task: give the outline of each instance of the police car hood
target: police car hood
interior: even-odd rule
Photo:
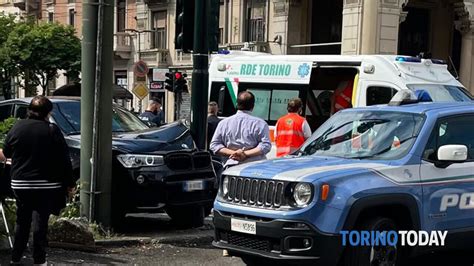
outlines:
[[[293,157],[269,160],[254,162],[235,166],[228,169],[224,172],[224,175],[249,177],[255,178],[294,181],[306,181],[310,182],[323,177],[334,176],[352,175],[356,173],[381,170],[390,167],[389,164],[376,162],[367,160],[361,160],[316,156],[306,156],[302,157]]]

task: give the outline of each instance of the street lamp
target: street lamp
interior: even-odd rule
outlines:
[[[125,31],[128,31],[136,33],[137,37],[138,45],[138,60],[142,59],[141,58],[141,51],[140,47],[141,43],[140,37],[141,33],[150,32],[156,32],[156,30],[143,30],[129,29],[125,29]]]

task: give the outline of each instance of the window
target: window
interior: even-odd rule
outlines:
[[[239,83],[238,91],[241,92],[245,90],[251,91],[255,97],[255,105],[252,114],[265,120],[270,125],[275,125],[276,121],[282,116],[287,114],[287,105],[289,100],[296,97],[300,97],[305,89],[304,86],[288,84],[269,84],[271,85],[252,83]],[[210,101],[216,101],[219,105],[220,115],[227,117],[233,115],[236,111],[232,98],[230,94],[230,90],[225,83],[213,82],[211,90]]]
[[[12,113],[12,109],[13,105],[9,104],[5,104],[7,105],[1,105],[0,108],[0,121],[3,121],[8,118],[11,117]]]
[[[153,26],[152,30],[155,31],[150,35],[152,36],[150,44],[150,48],[153,49],[157,48],[158,49],[166,49],[167,47],[167,41],[166,34],[167,36],[166,28],[166,24],[167,12],[165,11],[156,11],[158,12],[153,12]]]
[[[436,84],[417,84],[413,85],[407,85],[407,87],[415,91],[419,90],[423,90],[427,92],[433,101],[438,102],[445,101],[449,102],[472,101],[473,97],[462,87],[446,85]]]
[[[117,14],[116,19],[117,17],[117,32],[124,32],[126,27],[125,25],[126,21],[126,1],[124,0],[118,0],[116,10]]]
[[[68,0],[68,4],[72,4],[76,2],[75,0]]]
[[[48,22],[53,22],[54,20],[54,13],[52,12],[48,12]]]
[[[254,41],[261,42],[265,41],[265,31],[266,9],[266,1],[262,0],[247,1],[247,8],[246,31],[246,35],[247,41]]]
[[[466,116],[460,116],[441,119],[436,126],[425,149],[423,156],[423,158],[429,161],[437,161],[437,152],[438,148],[444,145],[451,145],[455,144],[468,146],[468,160],[474,160],[474,138],[472,138],[472,132],[474,132],[474,115],[470,115]]]
[[[224,30],[223,28],[219,28],[219,33],[217,34],[219,34],[218,38],[219,42],[219,44],[224,44]]]
[[[25,119],[27,116],[27,112],[28,106],[24,105],[22,105],[16,104],[15,107],[14,117],[17,118],[21,119]]]
[[[381,104],[385,104],[389,103],[393,96],[396,94],[397,90],[393,88],[389,87],[379,86],[372,86],[367,88],[367,94],[366,96],[367,106]]]
[[[75,24],[75,10],[73,9],[69,9],[69,25],[74,26]]]

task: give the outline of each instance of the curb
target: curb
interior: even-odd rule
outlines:
[[[122,237],[118,238],[104,239],[99,240],[95,240],[95,244],[102,247],[107,247],[126,246],[142,244],[148,244],[152,242],[152,238],[148,237]]]
[[[168,235],[152,237],[121,237],[108,239],[98,240],[95,241],[95,244],[100,247],[119,247],[136,245],[143,244],[167,244],[179,246],[184,245],[186,246],[196,244],[211,244],[213,237],[213,231],[203,231],[199,232],[194,232],[190,234],[189,232],[185,232]]]

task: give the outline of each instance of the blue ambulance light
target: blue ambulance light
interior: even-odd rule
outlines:
[[[444,60],[438,59],[431,59],[431,62],[434,64],[446,65],[448,63]]]
[[[228,50],[220,50],[219,49],[218,54],[226,55],[230,54],[230,51]]]
[[[411,57],[397,56],[395,60],[398,62],[404,62],[417,63],[421,63],[421,59],[416,57]]]
[[[431,102],[433,101],[431,97],[427,91],[423,90],[416,90],[415,93],[416,99],[417,97],[418,102]]]

